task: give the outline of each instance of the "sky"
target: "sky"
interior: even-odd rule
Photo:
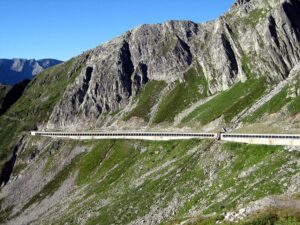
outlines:
[[[83,52],[99,45],[141,24],[146,24],[161,23],[171,19],[182,20],[191,20],[195,22],[204,22],[217,18],[229,9],[235,0],[0,0],[0,58],[33,58],[37,59],[48,58],[54,58],[62,60],[66,60]]]

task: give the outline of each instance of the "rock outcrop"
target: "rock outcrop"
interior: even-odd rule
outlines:
[[[257,76],[266,76],[275,82],[285,79],[291,69],[299,62],[300,56],[299,36],[300,36],[299,0],[277,1],[248,0],[246,1],[237,1],[225,15],[214,21],[200,24],[189,21],[171,21],[161,24],[140,26],[109,42],[89,51],[86,64],[74,83],[70,84],[65,93],[63,98],[52,113],[48,128],[63,128],[82,129],[94,126],[96,121],[105,113],[121,110],[131,102],[144,84],[151,80],[164,80],[171,88],[173,81],[182,80],[183,75],[190,67],[198,65],[202,67],[208,83],[208,88],[211,95],[229,88],[236,83]]]

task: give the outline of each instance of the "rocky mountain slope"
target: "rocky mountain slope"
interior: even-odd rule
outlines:
[[[130,111],[130,107],[126,107],[135,100],[142,87],[154,81],[159,81],[159,84],[154,85],[165,99],[170,99],[183,89],[188,89],[190,93],[183,93],[191,96],[180,96],[183,102],[178,102],[178,96],[173,97],[173,101],[167,106],[160,104],[156,108],[150,106],[151,115],[148,115],[150,122],[158,123],[165,122],[173,122],[176,114],[202,98],[227,90],[235,84],[260,77],[266,79],[266,85],[277,83],[287,77],[290,71],[299,61],[299,30],[298,1],[283,2],[277,1],[253,1],[237,4],[226,14],[218,20],[202,24],[198,24],[188,21],[171,21],[163,24],[153,25],[143,25],[111,41],[88,52],[86,66],[73,84],[69,86],[60,102],[54,110],[47,125],[48,128],[63,129],[87,129],[91,127],[100,127],[104,121],[102,116],[109,112]],[[168,106],[172,107],[176,103],[178,111],[169,114],[167,119],[162,115]],[[134,115],[139,118],[144,115]]]
[[[0,83],[0,102],[1,106],[5,97],[9,91],[11,87],[12,86],[4,85]]]
[[[65,130],[152,130],[219,131],[222,127],[252,132],[299,132],[300,35],[300,0],[238,0],[225,15],[214,21],[200,24],[189,21],[171,21],[161,24],[140,26],[111,41],[86,52],[66,62],[46,70],[35,77],[26,88],[21,98],[0,117],[0,158],[2,171],[0,177],[1,221],[6,224],[204,224],[229,223],[233,220],[243,220],[240,224],[267,223],[280,224],[299,224],[300,156],[298,149],[278,146],[259,146],[196,140],[161,142],[131,141],[77,141],[57,140],[29,136],[30,129]]]
[[[40,73],[47,68],[58,64],[63,62],[55,59],[42,59],[40,60],[30,59],[31,60],[16,58],[14,59],[0,59],[0,83],[11,85],[13,85],[20,82],[25,79],[32,79],[36,74]]]
[[[31,81],[28,79],[26,79],[12,86],[4,85],[0,84],[0,115],[4,114],[22,95],[25,89],[29,83]]]

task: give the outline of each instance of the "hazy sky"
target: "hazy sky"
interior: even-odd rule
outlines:
[[[136,26],[145,23],[158,23],[173,19],[180,19],[191,20],[197,22],[201,22],[214,19],[222,14],[233,4],[234,0],[124,0],[0,0],[0,58],[11,58],[16,57],[41,59],[42,58],[54,58],[65,60],[70,58],[111,39]]]

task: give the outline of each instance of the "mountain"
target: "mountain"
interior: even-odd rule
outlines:
[[[99,127],[103,124],[110,124],[105,114],[110,112],[129,111],[132,102],[146,84],[151,85],[152,81],[160,83],[155,85],[157,96],[165,96],[166,104],[159,104],[158,108],[149,106],[150,115],[138,115],[134,112],[128,115],[127,119],[134,117],[142,118],[140,126],[146,126],[150,124],[146,121],[142,121],[144,116],[152,124],[164,122],[173,123],[178,113],[199,100],[227,90],[235,84],[247,81],[251,83],[256,78],[264,79],[268,82],[259,82],[260,90],[285,79],[299,61],[299,33],[297,7],[298,1],[281,3],[281,1],[254,1],[238,3],[232,7],[230,11],[218,20],[202,24],[198,24],[188,21],[171,21],[163,24],[153,25],[143,25],[113,40],[86,53],[86,67],[76,79],[74,83],[68,87],[63,97],[53,111],[48,124],[48,128],[63,129],[88,129],[94,126]],[[255,92],[257,98],[264,94]],[[190,92],[184,92],[185,87]],[[74,128],[74,124],[79,126]]]
[[[32,79],[21,96],[0,118],[0,163],[1,167],[0,186],[1,220],[5,224],[223,224],[231,224],[231,220],[238,220],[240,224],[299,224],[300,162],[299,148],[259,145],[250,145],[207,140],[196,140],[157,142],[120,140],[90,141],[55,139],[30,136],[29,130],[94,130],[219,131],[224,128],[229,131],[242,132],[299,133],[300,69],[300,0],[237,0],[226,14],[215,20],[200,24],[189,21],[170,21],[160,24],[140,26],[102,45],[88,51],[63,63],[47,69]]]
[[[55,59],[43,59],[39,60],[31,59],[30,60],[17,58],[14,59],[0,59],[0,83],[11,85],[15,84],[25,79],[31,79],[36,75],[40,73],[45,69],[63,62]]]

